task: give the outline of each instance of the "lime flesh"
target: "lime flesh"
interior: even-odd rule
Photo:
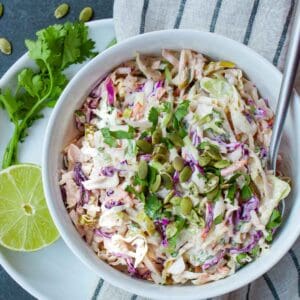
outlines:
[[[8,168],[0,172],[0,244],[10,249],[20,251],[35,251],[51,244],[58,239],[59,234],[53,222],[47,207],[43,191],[41,172],[40,167],[32,164],[20,164]]]

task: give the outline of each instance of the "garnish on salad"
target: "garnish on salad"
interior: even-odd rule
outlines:
[[[281,222],[280,203],[291,191],[288,183],[268,169],[266,163],[274,116],[266,100],[260,97],[254,84],[248,80],[234,63],[226,61],[213,61],[199,53],[188,50],[177,51],[163,50],[161,56],[154,57],[137,54],[135,60],[127,61],[113,70],[93,88],[82,107],[74,113],[75,123],[80,133],[79,137],[64,149],[63,161],[64,165],[59,182],[64,202],[71,218],[79,233],[92,248],[99,257],[115,268],[132,276],[161,284],[181,284],[188,282],[198,285],[221,279],[234,273],[242,266],[254,260],[268,250],[274,234]]]

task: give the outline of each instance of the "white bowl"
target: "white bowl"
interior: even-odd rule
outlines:
[[[293,189],[288,203],[284,222],[273,243],[269,252],[225,279],[199,286],[188,285],[176,286],[161,286],[141,280],[135,279],[116,270],[98,258],[91,248],[82,240],[72,223],[62,201],[58,181],[62,161],[61,150],[69,143],[76,133],[73,123],[73,112],[81,106],[93,86],[111,70],[121,63],[134,57],[136,51],[147,54],[159,54],[163,48],[174,49],[189,48],[207,55],[214,59],[221,60],[229,60],[235,62],[255,84],[263,97],[269,99],[270,104],[273,108],[278,95],[282,75],[273,65],[249,48],[239,43],[219,35],[191,30],[166,30],[168,31],[153,32],[131,38],[103,52],[81,69],[68,85],[61,96],[51,116],[46,135],[43,157],[43,179],[46,198],[52,216],[63,239],[70,248],[81,260],[101,277],[116,286],[133,293],[147,297],[161,299],[190,299],[209,298],[226,293],[239,288],[254,280],[266,272],[282,258],[296,240],[300,232],[300,202],[299,177],[299,136],[300,120],[296,117],[299,112],[299,101],[292,101],[291,108],[287,121],[281,149],[284,157],[284,172],[293,179]]]

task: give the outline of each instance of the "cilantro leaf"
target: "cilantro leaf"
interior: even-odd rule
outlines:
[[[243,201],[246,201],[250,199],[252,195],[252,191],[249,185],[244,185],[241,190],[241,197]]]
[[[153,221],[153,219],[157,219],[160,217],[161,213],[162,205],[163,207],[162,201],[159,200],[156,195],[152,194],[149,194],[146,199],[145,202],[145,207],[144,205],[145,212]]]
[[[117,139],[133,139],[134,137],[134,130],[131,126],[128,131],[116,130],[118,131],[110,131],[111,136],[112,136]]]
[[[154,107],[153,106],[150,110],[148,118],[149,121],[152,122],[152,127],[154,130],[156,126],[157,126],[159,114],[158,110]]]
[[[177,255],[176,251],[177,243],[179,236],[186,223],[186,221],[184,218],[177,216],[176,219],[175,224],[176,230],[176,234],[169,239],[168,240],[168,251],[172,256],[176,256]]]
[[[281,214],[279,211],[280,210],[274,209],[271,216],[269,221],[266,226],[267,229],[270,230],[277,228],[281,223],[282,219]]]
[[[116,147],[117,145],[117,143],[116,138],[115,138],[110,134],[110,130],[107,128],[102,128],[101,131],[102,134],[104,139],[104,143],[105,143],[111,147]]]
[[[129,185],[124,189],[127,191],[127,192],[132,194],[136,196],[141,202],[145,202],[145,196],[143,192],[140,192],[140,193],[135,190],[134,187],[133,187]]]
[[[130,126],[128,131],[116,130],[118,131],[110,131],[109,128],[106,127],[101,129],[101,132],[104,138],[104,142],[110,146],[112,147],[116,147],[117,145],[117,139],[133,139],[134,137],[134,129],[131,127]]]
[[[229,188],[228,190],[227,197],[230,201],[232,204],[234,201],[235,196],[237,189],[237,184],[235,183],[233,183]]]
[[[223,220],[223,216],[222,215],[218,215],[214,220],[213,222],[215,225],[220,224]]]
[[[188,110],[190,102],[191,101],[185,100],[181,102],[178,106],[175,112],[175,117],[178,122],[179,122],[188,114]]]

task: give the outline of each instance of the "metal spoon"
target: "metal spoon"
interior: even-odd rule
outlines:
[[[276,109],[275,120],[269,149],[268,166],[270,170],[276,171],[276,167],[277,157],[283,129],[291,98],[292,98],[294,83],[299,63],[300,55],[300,2],[299,0],[297,6],[291,33],[290,40],[287,53],[286,63],[283,76],[278,100]],[[282,217],[285,210],[285,201],[283,199],[280,206],[281,212]]]
[[[287,54],[286,63],[282,80],[276,111],[275,118],[269,151],[268,164],[270,169],[276,171],[276,164],[279,146],[281,141],[282,133],[285,121],[293,91],[294,83],[299,62],[300,56],[300,0],[298,3],[292,28]]]

